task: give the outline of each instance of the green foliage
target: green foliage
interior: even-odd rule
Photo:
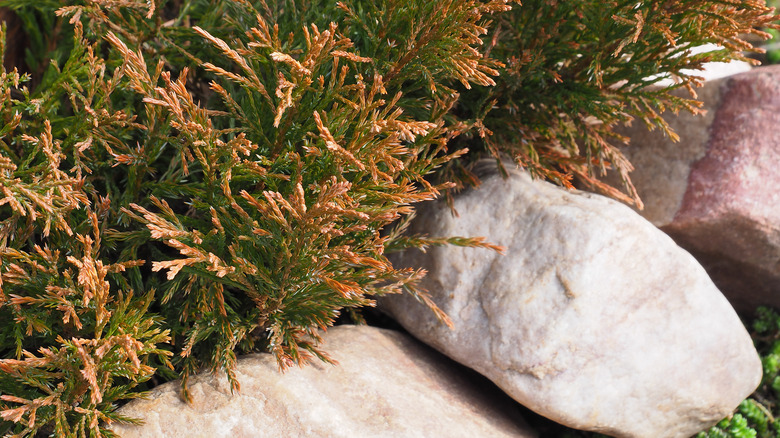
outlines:
[[[24,73],[3,69],[0,79],[0,349],[0,432],[11,435],[102,436],[111,421],[129,421],[113,413],[118,403],[141,395],[154,379],[186,378],[203,369],[225,372],[236,390],[234,370],[237,353],[262,350],[273,352],[282,368],[316,359],[329,360],[318,335],[344,311],[353,313],[385,294],[410,292],[446,321],[446,317],[416,285],[425,272],[394,269],[384,253],[405,248],[447,244],[496,248],[477,238],[406,236],[402,233],[418,202],[432,199],[455,185],[446,181],[468,165],[456,160],[481,137],[486,153],[511,153],[527,168],[565,184],[576,174],[594,182],[589,169],[611,163],[624,171],[630,167],[607,141],[613,125],[633,117],[664,127],[657,114],[663,107],[695,109],[695,102],[645,87],[664,75],[680,75],[679,89],[697,82],[680,71],[711,59],[740,58],[737,49],[748,48],[736,35],[768,22],[770,12],[754,1],[623,2],[594,8],[591,2],[528,2],[511,10],[506,0],[263,1],[233,0],[100,0],[38,1],[0,0],[0,5],[15,9],[27,37]],[[710,41],[721,42],[727,50],[689,58],[688,46]]]
[[[780,436],[780,423],[776,419],[780,413],[780,315],[777,311],[762,306],[757,311],[752,325],[751,335],[761,358],[763,369],[763,378],[757,390],[747,399],[742,402],[733,415],[723,420],[709,430],[698,434],[696,438],[740,438],[745,437],[772,438]]]
[[[642,205],[629,179],[632,167],[617,146],[628,140],[612,131],[614,127],[638,119],[651,129],[659,128],[672,138],[677,138],[660,115],[664,110],[699,112],[694,88],[702,83],[696,75],[704,63],[712,61],[745,60],[744,51],[756,51],[743,38],[747,33],[767,38],[756,26],[769,26],[776,19],[765,3],[748,0],[727,2],[691,0],[668,2],[605,1],[597,3],[589,0],[566,1],[528,0],[508,13],[499,16],[484,51],[505,65],[493,89],[478,88],[467,95],[460,110],[470,118],[490,155],[506,153],[534,174],[568,186],[575,177],[588,186],[624,201]],[[615,169],[624,178],[626,195],[598,180],[608,168]],[[719,44],[724,49],[692,56],[691,48],[707,43]],[[686,98],[672,92],[678,89],[688,89],[691,98]],[[674,80],[671,86],[655,86],[663,79]]]
[[[435,197],[450,184],[431,184],[424,177],[463,151],[446,151],[452,132],[443,119],[454,100],[446,84],[455,81],[485,84],[490,63],[475,52],[483,15],[505,8],[503,2],[405,2],[404,9],[381,20],[369,19],[362,3],[286,2],[252,5],[245,1],[152,3],[73,1],[46,19],[57,21],[47,38],[70,48],[66,56],[52,61],[33,89],[27,87],[30,77],[4,71],[0,168],[1,337],[0,413],[3,431],[24,436],[40,432],[65,436],[102,435],[104,425],[121,418],[112,413],[117,401],[134,398],[152,376],[181,377],[185,390],[187,377],[205,367],[226,372],[235,390],[240,386],[234,375],[236,353],[264,349],[274,353],[282,367],[328,357],[319,347],[319,331],[333,324],[340,312],[373,305],[373,297],[407,290],[447,319],[415,285],[424,272],[394,269],[384,254],[387,249],[445,243],[490,247],[477,238],[407,239],[384,228],[413,212],[412,204]],[[412,45],[358,50],[349,35],[369,41],[370,32],[397,33]],[[23,17],[39,17],[48,7],[8,2]],[[425,94],[406,85],[423,71],[431,73]],[[445,13],[446,28],[423,27],[424,21]],[[28,56],[52,56],[33,41]],[[366,52],[382,54],[381,61],[365,56]]]
[[[767,63],[772,64],[776,64],[780,63],[780,46],[778,46],[776,41],[780,33],[777,29],[768,29],[767,32],[771,34],[772,38],[775,42],[771,43],[765,48],[766,52]]]

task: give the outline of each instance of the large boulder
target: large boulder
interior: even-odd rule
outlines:
[[[239,359],[237,374],[241,384],[241,392],[233,395],[225,378],[204,374],[192,378],[189,388],[193,399],[190,405],[179,399],[179,382],[171,382],[154,388],[147,400],[136,400],[121,408],[119,413],[146,421],[143,426],[113,424],[113,429],[124,438],[210,438],[389,437],[507,437],[522,438],[535,436],[517,415],[515,403],[498,390],[476,385],[461,372],[455,371],[447,359],[400,333],[368,327],[339,326],[329,330],[325,336],[328,352],[340,363],[336,366],[317,363],[280,372],[271,354],[255,354]]]
[[[437,202],[423,206],[410,230],[436,236],[485,236],[490,242],[507,247],[506,256],[480,249],[446,247],[429,249],[426,253],[411,250],[393,257],[393,265],[426,268],[429,272],[422,285],[454,322],[454,330],[437,321],[431,312],[408,295],[385,297],[379,304],[415,336],[484,375],[525,406],[566,426],[626,437],[688,437],[725,417],[758,386],[762,373],[761,363],[741,320],[698,263],[661,231],[627,207],[601,196],[563,190],[545,182],[532,180],[527,174],[513,169],[507,181],[496,175],[483,176],[482,185],[455,198],[456,218],[445,204]]]
[[[707,82],[699,92],[707,113],[704,117],[665,114],[665,118],[681,138],[676,144],[658,132],[649,132],[638,124],[620,132],[631,137],[631,145],[624,151],[636,168],[631,177],[645,205],[642,215],[669,234],[700,261],[718,286],[738,310],[749,313],[759,305],[780,306],[780,171],[780,129],[780,66],[765,67],[717,81]]]

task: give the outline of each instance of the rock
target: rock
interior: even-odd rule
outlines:
[[[703,63],[703,70],[697,70],[683,69],[682,73],[699,77],[706,81],[717,79],[748,71],[753,68],[752,64],[744,61],[733,61],[729,62],[713,62]],[[716,44],[709,43],[692,48],[691,55],[710,52],[723,49],[723,47]],[[666,78],[655,84],[659,86],[665,86],[672,85],[676,82],[670,78]]]
[[[659,134],[647,132],[640,126],[621,132],[632,137],[631,146],[624,151],[636,168],[631,176],[647,209],[640,213],[668,233],[701,262],[716,284],[738,310],[749,313],[759,305],[780,306],[780,172],[780,147],[780,65],[758,69],[722,80],[706,83],[700,93],[708,113],[705,118],[694,118],[688,115],[675,116],[667,114],[666,118],[682,139],[679,143],[673,143]]]
[[[688,437],[725,417],[758,386],[763,370],[751,340],[735,312],[698,263],[667,236],[624,205],[597,195],[566,191],[513,169],[507,181],[497,176],[484,176],[482,185],[455,198],[454,205],[461,217],[455,218],[442,202],[423,205],[411,230],[435,236],[484,236],[491,242],[508,248],[505,256],[481,249],[446,247],[393,255],[394,266],[427,268],[429,273],[422,285],[455,323],[453,331],[437,321],[432,313],[409,296],[389,296],[380,301],[381,308],[393,315],[412,334],[454,359],[482,373],[519,402],[542,415],[570,427],[626,437]]]
[[[710,128],[721,98],[722,86],[725,80],[714,80],[697,89],[698,98],[703,104],[706,114],[695,116],[685,110],[675,114],[665,113],[665,119],[675,133],[680,136],[681,141],[673,142],[659,128],[650,132],[642,121],[636,121],[629,127],[616,128],[617,132],[630,138],[630,144],[621,149],[635,168],[630,176],[644,204],[644,210],[636,211],[655,225],[661,227],[672,222],[685,194],[692,165],[705,156],[709,139]],[[608,175],[607,181],[618,188],[621,184],[618,175]],[[688,92],[679,92],[684,95]]]
[[[516,403],[494,388],[478,387],[463,374],[454,370],[447,359],[400,333],[368,327],[340,326],[330,329],[325,336],[328,351],[340,364],[335,366],[318,363],[280,373],[271,354],[254,354],[238,360],[238,377],[241,383],[241,393],[232,395],[226,379],[208,374],[198,375],[191,380],[192,405],[182,402],[179,397],[179,382],[171,382],[152,389],[149,400],[136,400],[119,409],[120,414],[144,419],[144,426],[114,425],[112,429],[125,438],[198,437],[208,438],[313,437],[535,437],[516,414]]]

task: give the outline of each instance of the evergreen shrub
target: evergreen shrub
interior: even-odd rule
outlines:
[[[411,293],[448,321],[417,285],[424,271],[395,269],[384,255],[404,248],[451,244],[500,249],[476,237],[433,238],[403,234],[416,204],[475,181],[469,170],[470,157],[509,154],[530,171],[568,187],[575,176],[615,197],[637,202],[613,127],[634,118],[669,131],[659,114],[665,109],[697,111],[695,70],[708,60],[742,59],[751,46],[741,38],[775,19],[763,2],[751,0],[662,2],[455,0],[318,0],[1,0],[5,56],[0,85],[0,433],[12,435],[103,436],[112,421],[134,421],[115,414],[117,404],[138,396],[155,383],[181,377],[186,396],[186,378],[203,369],[225,372],[236,390],[235,354],[257,351],[273,352],[281,368],[318,359],[329,361],[318,334],[344,313],[360,321],[360,310],[385,293]],[[626,177],[626,195],[599,182],[599,171],[614,166]],[[691,57],[689,48],[713,41],[724,50]],[[664,76],[678,80],[671,88],[650,87]],[[691,90],[690,100],[668,94],[677,87]]]

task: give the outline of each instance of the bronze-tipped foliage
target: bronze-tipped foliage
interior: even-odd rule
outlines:
[[[705,62],[739,60],[752,61],[746,57],[746,52],[761,51],[745,40],[745,36],[770,37],[761,28],[774,27],[777,17],[764,1],[748,0],[720,1],[696,0],[666,1],[570,1],[526,0],[509,12],[498,16],[483,49],[489,56],[505,64],[494,88],[476,90],[468,94],[458,112],[470,118],[486,151],[493,155],[506,153],[534,174],[570,187],[575,177],[587,186],[641,208],[642,204],[629,180],[632,167],[618,147],[628,141],[613,131],[615,126],[637,119],[652,129],[659,128],[672,138],[677,138],[660,115],[664,110],[700,112],[695,90],[701,83],[699,72]],[[607,167],[617,170],[626,182],[622,192],[599,181]],[[723,49],[692,55],[691,49],[704,44],[717,44]],[[688,89],[689,98],[670,93],[678,89]],[[671,80],[673,85],[658,86],[660,80]]]
[[[428,15],[452,14],[446,27],[430,30],[401,13],[383,18],[396,33],[412,25],[424,31],[382,60],[350,38],[365,32],[349,3],[287,2],[255,6],[243,1],[224,1],[211,8],[201,2],[146,5],[91,1],[74,3],[56,10],[61,33],[73,46],[64,61],[52,62],[37,89],[28,91],[14,74],[8,73],[2,170],[4,200],[1,331],[15,342],[3,347],[0,409],[5,431],[26,435],[39,431],[61,434],[104,434],[103,425],[116,419],[111,402],[136,396],[149,378],[171,366],[183,380],[203,368],[226,372],[235,389],[235,354],[261,349],[273,352],[282,368],[316,358],[330,360],[321,348],[319,332],[332,324],[342,311],[373,305],[374,296],[409,291],[443,315],[416,285],[424,272],[394,269],[385,256],[385,248],[449,243],[490,247],[479,239],[405,239],[385,228],[413,211],[413,204],[434,198],[450,184],[431,184],[425,176],[465,151],[447,151],[447,140],[454,134],[443,118],[455,99],[448,82],[489,84],[493,63],[478,54],[481,17],[504,3],[452,2],[434,8],[427,2],[402,2]],[[406,82],[423,70],[433,72],[424,94],[405,94]]]

